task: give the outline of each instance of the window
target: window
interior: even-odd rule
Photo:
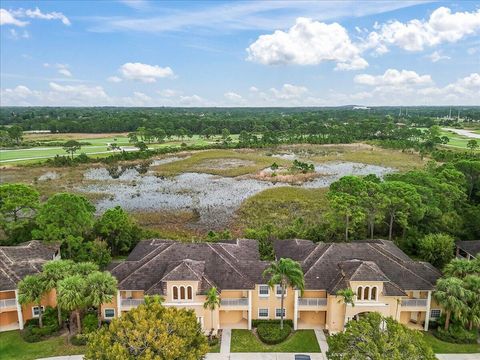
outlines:
[[[281,318],[282,311],[283,309],[283,316],[285,319],[286,315],[286,309],[284,309],[276,308],[275,311],[275,317],[277,318]]]
[[[187,289],[187,299],[192,300],[193,298],[193,291],[191,286],[188,286]]]
[[[172,289],[173,293],[172,296],[173,300],[192,300],[193,298],[193,290],[192,286],[173,286]]]
[[[114,318],[115,316],[115,309],[111,308],[108,308],[104,309],[104,317],[107,319]]]
[[[376,287],[372,287],[370,296],[370,300],[377,300],[377,287],[375,286]]]
[[[32,317],[37,318],[39,317],[39,308],[38,306],[34,306],[33,308],[32,306]],[[44,313],[44,306],[41,306],[42,313]]]
[[[369,298],[370,289],[367,285],[367,287],[365,287],[364,292],[363,300],[368,300]]]
[[[269,286],[267,285],[259,285],[259,290],[258,290],[260,298],[261,297],[268,297],[269,295]]]
[[[357,290],[357,300],[362,300],[362,295],[363,291],[362,287],[358,287]]]
[[[266,309],[259,309],[258,312],[258,317],[261,318],[268,318],[269,316],[269,312],[268,308]]]
[[[275,285],[275,292],[277,297],[280,297],[282,293],[282,289],[280,285]],[[287,291],[287,289],[286,288],[284,294],[286,297]]]
[[[432,309],[430,313],[430,317],[433,319],[437,319],[440,318],[441,314],[441,310],[439,309]]]
[[[173,286],[173,298],[174,300],[178,300],[178,288],[177,286]]]
[[[180,299],[184,300],[186,298],[185,295],[185,288],[186,287],[182,286],[180,288]]]

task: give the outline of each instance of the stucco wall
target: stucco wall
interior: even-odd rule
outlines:
[[[280,296],[277,297],[275,293],[275,288],[270,288],[270,292],[268,297],[259,297],[258,292],[259,285],[256,285],[255,290],[252,291],[252,319],[258,319],[258,308],[269,308],[269,319],[275,319],[275,308],[281,308],[281,300]],[[286,319],[293,319],[294,301],[294,290],[290,287],[289,287],[285,296],[284,301],[284,309],[286,309]]]

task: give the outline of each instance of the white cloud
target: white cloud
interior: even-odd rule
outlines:
[[[157,65],[150,65],[136,62],[138,63],[126,63],[121,66],[119,70],[125,79],[142,81],[146,83],[151,83],[156,82],[157,78],[174,77],[174,71],[169,67],[161,67]]]
[[[195,94],[194,95],[188,96],[180,96],[178,103],[179,105],[184,106],[207,106],[208,102],[205,99]]]
[[[16,40],[21,39],[27,39],[30,37],[29,33],[25,30],[24,30],[21,32],[14,29],[9,29],[10,36],[11,38]]]
[[[122,82],[122,79],[120,77],[116,76],[111,76],[107,78],[108,83],[109,82],[116,83]]]
[[[405,70],[387,69],[383,75],[377,75],[377,76],[366,74],[359,74],[354,77],[354,82],[359,84],[371,86],[393,86],[395,87],[409,85],[423,85],[432,83],[431,75],[420,75],[413,71]]]
[[[433,53],[427,56],[433,63],[437,62],[441,60],[446,60],[451,59],[451,57],[444,55],[439,51],[434,51]]]
[[[52,68],[56,69],[59,74],[63,76],[70,77],[72,77],[72,74],[70,70],[69,71],[69,66],[68,64],[54,63],[56,64],[45,63],[42,65],[46,68]]]
[[[5,9],[1,8],[0,11],[0,25],[12,25],[21,27],[25,26],[29,23],[28,22],[19,20],[15,18],[15,16],[10,12]]]
[[[249,91],[255,93],[259,91],[259,89],[257,87],[253,86],[252,85],[249,89]]]
[[[245,100],[242,96],[237,93],[233,92],[230,91],[230,92],[225,93],[224,96],[226,99],[235,104],[245,104],[246,101]]]
[[[163,89],[156,92],[161,96],[166,98],[170,98],[179,96],[183,93],[181,91],[170,89]]]
[[[290,84],[284,84],[281,89],[271,88],[270,91],[274,96],[277,99],[287,100],[300,98],[303,95],[308,92],[307,88],[303,86],[298,86]]]
[[[447,42],[451,43],[456,42],[469,35],[477,34],[480,30],[480,9],[473,12],[460,12],[452,13],[450,9],[445,7],[440,7],[433,12],[427,21],[423,20],[413,19],[406,23],[398,21],[393,21],[380,25],[376,26],[377,31],[370,33],[366,42],[366,47],[375,48],[378,53],[383,53],[387,51],[389,45],[396,46],[408,51],[421,51],[428,47],[432,47]]]
[[[262,35],[253,43],[247,49],[248,55],[247,59],[253,61],[268,65],[283,64],[313,65],[328,61],[336,61],[338,70],[347,70],[362,69],[368,66],[367,61],[360,57],[360,50],[351,40],[346,29],[337,23],[328,24],[320,22],[307,18],[298,18],[295,24],[287,31],[276,30],[273,34],[266,35]]]

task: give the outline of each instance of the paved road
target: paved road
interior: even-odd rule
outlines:
[[[480,360],[480,353],[475,353],[477,354],[436,354],[437,358],[440,360]]]

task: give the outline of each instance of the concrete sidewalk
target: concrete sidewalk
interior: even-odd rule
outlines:
[[[231,329],[223,329],[222,332],[221,338],[221,342],[220,353],[223,354],[228,354],[230,353],[231,339]]]
[[[214,353],[210,353],[206,355],[206,360],[293,360],[295,354],[303,354],[311,356],[311,360],[324,360],[324,359],[321,353],[232,353],[228,354]]]
[[[437,358],[440,360],[480,360],[480,353],[476,353],[472,354],[436,354]]]

